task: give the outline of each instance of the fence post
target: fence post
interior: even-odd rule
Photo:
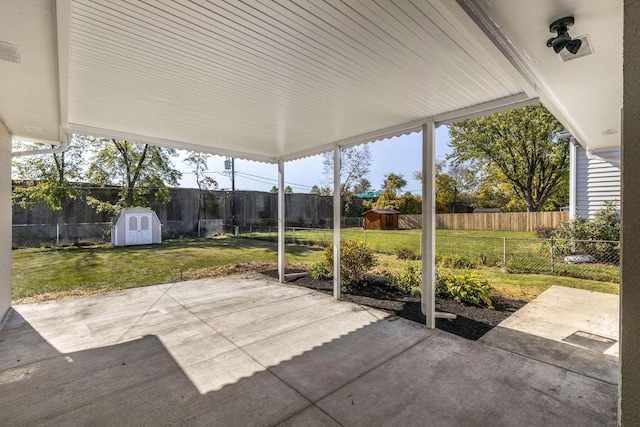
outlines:
[[[507,237],[503,237],[503,267],[506,267],[507,261]]]
[[[550,247],[551,265],[551,271],[553,275],[555,273],[554,256],[554,240],[552,236],[550,239]]]
[[[197,235],[199,239],[201,236],[201,220],[198,220],[197,227]]]
[[[363,228],[363,242],[366,243],[366,228]]]
[[[323,246],[327,247],[326,238],[326,228],[323,228]]]

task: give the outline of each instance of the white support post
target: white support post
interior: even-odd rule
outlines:
[[[341,219],[341,205],[340,182],[340,177],[341,161],[340,157],[341,151],[340,147],[334,147],[334,195],[333,218],[334,237],[333,240],[333,271],[334,275],[333,288],[334,286],[333,293],[335,299],[340,299],[341,295],[341,282],[340,271],[341,267],[340,263],[341,251],[340,239]]]
[[[569,188],[569,219],[574,220],[576,216],[577,188],[577,149],[575,141],[573,137],[571,137],[570,148],[570,165]]]
[[[422,134],[423,138],[422,155],[422,196],[422,225],[421,242],[422,264],[422,287],[421,308],[426,317],[426,326],[431,329],[435,328],[435,123],[430,120],[423,125]]]
[[[11,305],[12,269],[12,232],[11,171],[12,150],[11,135],[0,120],[0,207],[4,213],[0,212],[0,326]]]
[[[278,160],[278,274],[280,283],[284,283],[285,279],[285,222],[286,214],[285,216],[284,170],[284,160]]]

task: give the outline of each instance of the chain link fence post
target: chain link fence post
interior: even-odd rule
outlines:
[[[552,236],[550,239],[550,247],[551,267],[551,273],[554,274],[555,274],[555,268],[554,249],[554,240]]]
[[[503,267],[506,267],[507,263],[507,237],[503,237]]]

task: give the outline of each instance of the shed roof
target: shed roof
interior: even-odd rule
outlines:
[[[365,215],[369,213],[390,214],[399,214],[400,212],[395,210],[387,209],[372,209],[363,213],[363,215]]]
[[[157,219],[157,213],[154,211],[150,209],[142,207],[133,207],[122,210],[116,214],[112,222],[112,227],[117,225],[120,220],[124,214],[133,212],[137,212],[152,213]]]
[[[15,139],[59,142],[76,133],[118,138],[271,162],[299,158],[333,149],[418,131],[429,118],[440,124],[505,106],[518,106],[540,98],[587,148],[619,146],[622,97],[622,0],[515,1],[443,0],[358,2],[309,0],[254,2],[193,2],[181,1],[135,2],[102,2],[90,0],[3,0],[0,4],[0,115]],[[594,54],[565,63],[545,45],[550,22],[564,15],[577,16],[571,35],[588,35]]]

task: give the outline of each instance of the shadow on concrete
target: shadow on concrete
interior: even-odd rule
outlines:
[[[4,425],[279,425],[482,425],[575,426],[616,424],[617,386],[593,375],[588,376],[516,353],[513,348],[501,348],[463,339],[441,331],[427,331],[420,325],[397,318],[376,320],[326,341],[321,337],[334,326],[334,316],[289,332],[285,331],[219,352],[213,357],[188,366],[175,359],[176,349],[167,347],[159,336],[149,335],[114,344],[64,354],[55,349],[19,312],[13,311],[0,336],[0,410]],[[504,338],[523,341],[516,333]],[[543,350],[547,343],[536,340],[536,346]],[[220,383],[220,375],[228,379]]]

